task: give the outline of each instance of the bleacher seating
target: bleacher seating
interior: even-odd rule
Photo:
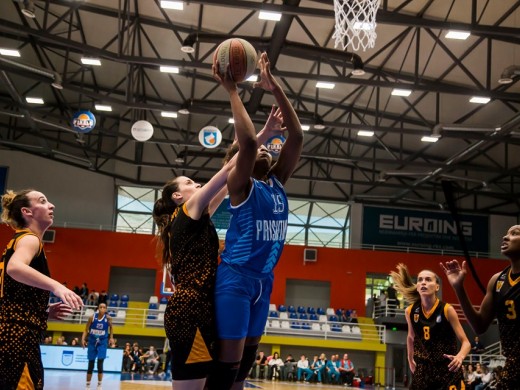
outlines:
[[[163,296],[163,298],[162,296],[159,302],[161,304],[167,304],[168,302],[168,298],[167,298]]]
[[[118,310],[116,316],[112,318],[112,322],[115,324],[122,325],[125,323],[126,315],[126,310],[120,310],[122,309]]]
[[[317,315],[324,315],[326,314],[325,310],[321,307],[319,307],[316,312]]]
[[[312,314],[316,314],[316,311],[314,307],[308,307],[307,310],[307,314],[312,315]]]
[[[287,310],[290,313],[296,313],[296,310],[294,306],[292,305],[290,305]]]
[[[303,313],[301,313],[299,317],[300,320],[307,320],[309,319],[307,314]]]
[[[294,312],[291,312],[289,315],[289,319],[298,319],[298,314]]]
[[[279,316],[278,317],[278,312],[276,311],[270,311],[269,313],[269,317],[272,318],[278,318]]]
[[[309,319],[312,321],[318,321],[319,318],[318,317],[316,314],[310,314]]]
[[[298,306],[297,311],[300,314],[307,312],[306,311],[304,307],[302,306]]]
[[[129,302],[130,298],[129,300],[129,295],[125,294],[123,294],[120,299],[121,302]]]
[[[115,294],[111,294],[110,299],[110,301],[119,301],[119,295],[114,293]]]
[[[328,316],[336,315],[335,314],[335,310],[332,308],[327,308],[326,313],[324,313]]]
[[[275,311],[277,311],[277,308],[275,304],[271,303],[269,306],[269,310],[270,312]]]
[[[281,320],[288,319],[288,313],[286,312],[280,312],[279,315],[279,317]]]
[[[115,308],[119,307],[119,301],[117,300],[113,300],[111,299],[108,304],[108,308]]]
[[[270,326],[273,328],[280,328],[281,326],[280,321],[278,320],[272,320]]]
[[[284,305],[279,305],[278,310],[280,312],[286,312],[287,310],[286,306]]]
[[[168,304],[161,304],[163,303],[159,304],[159,306],[158,310],[161,312],[165,312],[167,305]]]

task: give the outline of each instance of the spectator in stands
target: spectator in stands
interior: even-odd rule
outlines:
[[[68,345],[66,341],[64,336],[59,336],[56,341],[56,345]]]
[[[475,374],[474,369],[472,364],[471,363],[467,365],[467,368],[464,374],[464,383],[465,381],[466,386],[470,387],[475,378]]]
[[[106,290],[102,290],[100,294],[99,293],[98,304],[99,304],[103,303],[108,304],[108,292],[107,294]]]
[[[482,374],[480,382],[475,385],[474,390],[483,390],[487,388],[493,377],[493,374],[486,365],[482,365]]]
[[[389,315],[393,317],[395,316],[396,308],[398,307],[399,303],[398,299],[397,298],[397,291],[391,283],[387,288],[387,301],[388,311]]]
[[[383,290],[381,290],[378,298],[379,302],[379,306],[380,310],[379,316],[386,316],[387,314],[386,310],[387,308],[387,296],[385,291]]]
[[[296,362],[292,355],[288,354],[284,362],[284,366],[282,367],[281,368],[281,378],[282,380],[286,380],[290,379],[294,380],[296,375]]]
[[[493,390],[497,389],[497,386],[501,378],[503,368],[501,367],[503,366],[498,366],[493,369],[493,373],[492,378],[489,383],[488,387],[485,389]]]
[[[498,387],[506,389],[520,389],[520,321],[517,313],[520,306],[520,260],[520,225],[515,225],[509,228],[501,243],[501,253],[509,259],[510,263],[508,267],[492,276],[488,283],[486,293],[477,311],[472,304],[464,287],[464,282],[467,272],[466,260],[460,265],[456,259],[441,265],[447,276],[449,282],[456,294],[467,320],[471,325],[476,334],[481,334],[487,330],[495,318],[497,318],[499,334],[503,354],[506,358],[506,362],[501,374]]]
[[[70,346],[78,346],[79,344],[79,342],[77,338],[73,338],[70,343]]]
[[[348,359],[348,355],[349,354],[345,353],[342,360],[341,359],[339,370],[341,378],[341,383],[343,384],[347,384],[350,386],[352,386],[355,373],[354,369],[354,365],[350,359]]]
[[[367,299],[366,306],[366,311],[365,313],[366,317],[371,318],[373,318],[375,306],[375,302],[376,298],[375,294],[374,294]]]
[[[485,351],[485,347],[484,346],[480,341],[479,337],[475,336],[473,341],[471,345],[471,353],[470,357],[472,362],[475,361],[479,361],[479,355]]]
[[[339,366],[340,368],[340,363],[337,359],[335,354],[331,354],[331,359],[327,362],[326,366],[327,378],[329,383],[336,383],[336,384],[340,383],[340,373]]]
[[[1,221],[9,225],[13,230],[13,236],[3,251],[0,260],[0,389],[17,389],[19,384],[33,384],[39,388],[44,387],[44,375],[40,349],[42,333],[46,330],[48,319],[62,319],[73,312],[70,308],[77,309],[82,306],[81,298],[57,281],[51,278],[42,240],[45,232],[53,223],[55,207],[42,192],[31,190],[24,190],[17,193],[8,189],[1,199]],[[63,302],[49,304],[50,291]]]
[[[269,360],[268,364],[269,368],[268,378],[270,378],[273,380],[280,378],[280,368],[284,366],[284,362],[283,361],[280,357],[278,352],[274,352],[273,357]]]
[[[109,342],[108,347],[111,348],[117,348],[117,339],[113,338],[109,340]]]
[[[127,342],[123,351],[123,355],[122,370],[123,373],[132,371],[131,370],[133,361],[131,357],[132,349],[131,344]]]
[[[98,379],[97,390],[101,390],[102,387],[104,358],[106,358],[108,345],[110,339],[113,339],[113,330],[111,317],[107,313],[107,308],[106,304],[99,304],[97,310],[88,320],[84,331],[82,335],[82,346],[88,348],[87,354],[88,362],[86,381],[86,386],[87,390],[90,389],[90,384],[93,373],[95,362],[97,358],[97,375]]]
[[[413,376],[410,389],[449,388],[458,389],[463,379],[461,368],[463,361],[469,352],[471,347],[454,308],[450,305],[439,300],[437,294],[440,288],[440,279],[435,273],[429,270],[421,270],[417,277],[417,283],[414,282],[405,264],[397,264],[397,272],[392,270],[391,274],[397,289],[411,305],[405,309],[405,316],[408,326],[407,347],[408,363]],[[457,339],[461,344],[460,349],[457,344]]]
[[[308,382],[312,377],[314,373],[314,371],[309,368],[309,362],[304,354],[302,354],[299,361],[297,363],[297,379],[299,382],[302,378],[304,382]],[[317,361],[319,357],[315,356],[315,361]]]
[[[130,371],[133,373],[137,372],[139,373],[140,372],[143,365],[142,362],[141,358],[143,354],[142,353],[139,347],[138,343],[134,343],[132,347],[132,350],[129,356],[131,361],[131,367]]]
[[[258,379],[265,378],[266,373],[267,361],[267,357],[263,351],[259,351],[252,368],[252,374],[254,374],[254,378]]]
[[[87,284],[88,283],[84,282],[81,287],[80,290],[80,294],[79,294],[82,299],[84,303],[86,303],[89,293],[89,288],[88,290]]]
[[[148,374],[155,375],[159,366],[160,362],[160,358],[159,355],[155,349],[156,348],[152,345],[151,345],[148,350],[142,357],[146,364],[146,368],[144,369],[148,371]]]

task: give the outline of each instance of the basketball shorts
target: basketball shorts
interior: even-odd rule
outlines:
[[[39,389],[43,389],[44,383],[44,373],[41,358],[40,346],[41,336],[41,332],[16,323],[0,323],[0,389],[5,390],[13,390],[22,389],[26,390]]]
[[[214,298],[210,295],[200,295],[191,290],[178,289],[170,299],[165,312],[165,331],[170,343],[172,380],[187,380],[204,378],[208,376],[212,368],[213,363],[214,347],[216,340],[215,327],[213,314],[214,310],[213,302]]]
[[[99,338],[97,341],[94,339],[89,338],[88,343],[88,350],[87,352],[88,360],[95,360],[96,358],[100,360],[106,358],[108,342],[108,339],[100,340]]]
[[[259,337],[264,333],[266,321],[268,316],[269,305],[273,282],[273,275],[271,274],[263,278],[255,278],[241,274],[238,270],[225,263],[221,263],[217,270],[217,277],[215,291],[215,302],[217,329],[219,339],[238,340],[247,337]]]
[[[416,369],[412,378],[412,383],[410,387],[411,390],[465,390],[465,385],[463,379],[462,370],[454,371],[449,371],[447,361],[443,361],[437,363],[429,362],[417,363]]]

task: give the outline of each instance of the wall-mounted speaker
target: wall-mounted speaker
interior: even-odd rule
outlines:
[[[316,262],[317,260],[317,249],[313,248],[305,248],[304,251],[304,262]]]

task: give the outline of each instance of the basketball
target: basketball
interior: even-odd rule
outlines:
[[[230,76],[235,82],[240,82],[248,78],[254,73],[257,63],[257,54],[255,48],[246,40],[238,38],[232,38],[226,40],[219,45],[215,51],[213,61],[218,67],[218,72],[221,74],[226,71],[228,64]]]

